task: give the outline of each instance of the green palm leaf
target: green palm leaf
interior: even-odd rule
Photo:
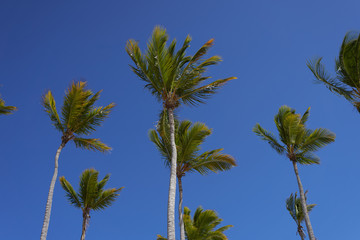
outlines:
[[[12,112],[17,110],[17,108],[13,106],[5,106],[5,102],[0,96],[0,115],[8,115],[14,113]]]
[[[106,152],[112,149],[108,146],[102,142],[98,139],[88,138],[83,138],[75,137],[73,140],[77,148],[78,147],[83,149],[92,150],[96,150],[102,152]]]

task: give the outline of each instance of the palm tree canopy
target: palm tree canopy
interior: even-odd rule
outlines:
[[[186,120],[184,121],[175,121],[175,140],[177,148],[177,172],[178,176],[184,176],[186,172],[191,172],[196,171],[202,174],[207,174],[212,171],[213,172],[228,170],[234,166],[236,166],[236,162],[234,158],[227,154],[220,152],[224,149],[217,149],[200,153],[201,145],[211,133],[211,130],[203,123],[198,122],[193,124],[190,121]],[[155,129],[150,130],[149,135],[150,140],[155,144],[165,161],[166,166],[170,167],[171,159],[171,147],[167,121],[168,118],[163,115],[155,131]]]
[[[299,198],[297,198],[297,193],[293,194],[292,193],[288,199],[286,199],[286,207],[292,217],[297,224],[297,225],[301,225],[301,224],[304,220],[305,215],[303,209],[301,205],[301,199]],[[317,204],[307,204],[307,212],[310,212],[316,205]],[[305,200],[306,198],[307,190],[305,193]]]
[[[175,39],[168,45],[169,36],[164,28],[156,26],[148,43],[146,51],[142,52],[135,40],[129,40],[126,46],[126,50],[134,64],[131,68],[134,73],[142,80],[146,83],[145,88],[149,89],[152,94],[160,101],[163,102],[165,108],[175,108],[183,103],[187,105],[196,105],[202,102],[213,94],[224,84],[228,81],[237,78],[233,77],[217,80],[208,84],[204,85],[203,82],[211,77],[203,76],[208,67],[217,64],[222,60],[219,56],[213,56],[204,60],[204,56],[213,44],[213,38],[207,42],[192,56],[186,56],[186,50],[190,45],[191,37],[187,36],[180,49],[176,52],[176,45],[177,43]]]
[[[70,203],[77,208],[84,210],[102,210],[111,205],[116,199],[119,195],[119,193],[123,188],[115,188],[103,190],[109,179],[109,174],[104,177],[101,181],[98,181],[98,176],[99,172],[94,169],[86,169],[80,177],[80,185],[78,193],[74,190],[71,184],[66,180],[64,176],[60,177],[60,181],[62,188],[66,191],[66,195]]]
[[[0,96],[0,115],[6,115],[14,113],[12,112],[18,109],[17,108],[13,106],[5,106],[5,102]]]
[[[338,58],[335,61],[335,67],[336,75],[332,78],[326,71],[324,66],[321,62],[322,58],[315,58],[307,63],[307,65],[314,75],[317,80],[322,83],[331,91],[339,95],[344,97],[353,104],[360,113],[360,34],[356,32],[348,32],[345,36],[340,49]]]
[[[185,207],[184,210],[184,220],[186,235],[187,240],[224,240],[228,239],[223,232],[229,229],[233,225],[227,225],[219,228],[215,230],[215,229],[223,220],[219,218],[216,212],[212,210],[203,210],[202,207],[198,207],[195,212],[192,220],[191,217],[189,208]]]
[[[290,160],[303,164],[320,164],[320,159],[312,153],[331,143],[335,141],[335,134],[328,130],[323,128],[319,128],[312,130],[306,128],[306,121],[308,120],[310,107],[302,116],[295,113],[295,110],[287,106],[281,106],[274,119],[279,135],[280,141],[276,138],[274,134],[261,127],[260,124],[256,124],[253,129],[253,132],[263,140],[269,143],[272,148],[276,150],[280,154],[286,154]]]
[[[42,98],[42,103],[54,126],[58,130],[63,133],[62,141],[66,143],[71,140],[74,140],[76,147],[92,150],[97,150],[103,152],[112,149],[98,139],[94,138],[82,138],[81,135],[88,136],[107,118],[115,104],[112,103],[104,107],[95,107],[94,105],[99,98],[101,91],[94,94],[92,91],[86,88],[87,86],[86,82],[79,81],[81,82],[73,82],[65,93],[64,102],[61,111],[61,117],[59,116],[54,98],[51,91],[48,91]]]

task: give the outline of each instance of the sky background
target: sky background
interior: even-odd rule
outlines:
[[[7,105],[18,106],[16,114],[1,117],[0,158],[1,163],[0,186],[1,198],[0,239],[38,239],[40,235],[48,190],[53,171],[55,154],[60,142],[60,133],[55,130],[41,105],[41,95],[51,89],[60,109],[65,90],[73,79],[87,79],[90,90],[103,90],[99,106],[115,102],[117,106],[106,121],[92,136],[99,137],[113,148],[112,153],[106,154],[77,149],[70,142],[62,151],[59,162],[59,176],[65,176],[76,189],[82,170],[93,167],[100,171],[100,178],[111,172],[107,187],[125,187],[117,201],[105,211],[92,213],[86,240],[110,239],[156,239],[156,234],[166,235],[166,216],[169,173],[156,149],[148,139],[147,133],[156,123],[161,106],[129,69],[130,59],[125,50],[126,41],[131,38],[139,41],[143,50],[155,25],[163,25],[167,30],[171,39],[176,38],[181,43],[189,33],[193,39],[188,54],[192,54],[211,38],[215,38],[215,44],[208,56],[221,55],[224,61],[207,72],[215,79],[233,76],[239,77],[225,86],[205,104],[197,107],[180,107],[177,112],[180,118],[206,123],[214,131],[203,146],[203,150],[222,148],[237,159],[238,166],[228,172],[204,176],[189,174],[183,178],[184,204],[194,212],[198,206],[216,210],[225,224],[235,225],[225,233],[231,239],[285,239],[297,239],[296,226],[285,207],[285,199],[298,188],[291,162],[279,155],[250,131],[257,122],[276,133],[273,118],[280,106],[286,104],[302,113],[311,106],[308,128],[325,127],[336,133],[336,141],[317,153],[323,162],[317,166],[300,166],[299,171],[305,189],[309,190],[308,202],[317,204],[310,216],[316,237],[320,240],[360,239],[359,227],[360,169],[358,137],[360,116],[348,102],[328,91],[324,86],[314,84],[314,78],[306,66],[306,60],[321,55],[329,72],[334,73],[334,61],[344,36],[350,30],[359,30],[359,1],[193,1],[60,1],[35,1],[1,0],[0,8],[0,92]],[[57,181],[48,236],[48,240],[77,239],[81,236],[82,212],[67,203],[64,191]]]

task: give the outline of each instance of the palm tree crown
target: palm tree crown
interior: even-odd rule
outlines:
[[[64,176],[60,177],[60,181],[61,185],[66,192],[66,195],[70,203],[77,208],[79,208],[84,211],[93,210],[102,210],[111,205],[116,199],[120,191],[124,188],[115,188],[103,190],[109,179],[110,175],[111,174],[107,174],[101,181],[98,181],[98,176],[99,172],[94,169],[86,169],[80,177],[79,191],[76,193],[71,184],[66,180]]]
[[[203,175],[213,172],[228,170],[237,165],[236,164],[235,159],[230,155],[221,153],[222,148],[203,152],[204,153],[199,153],[201,145],[212,132],[204,123],[196,123],[192,124],[189,120],[183,121],[175,121],[175,140],[177,148],[177,177],[180,178],[185,176],[186,172],[198,172]],[[163,122],[168,118],[162,117],[155,131],[155,129],[150,130],[149,135],[150,140],[154,143],[159,150],[165,161],[166,166],[170,167],[171,161],[171,146],[168,128],[169,125]]]
[[[14,113],[12,112],[18,109],[17,108],[13,106],[5,106],[5,102],[0,96],[0,115],[6,115]]]
[[[56,103],[50,90],[43,97],[42,103],[52,122],[56,129],[62,133],[62,143],[65,145],[68,141],[73,140],[77,147],[104,152],[112,149],[98,139],[92,138],[82,138],[81,135],[90,135],[95,129],[98,126],[107,118],[111,110],[115,106],[114,102],[104,107],[95,107],[94,105],[99,98],[101,91],[94,94],[91,90],[86,89],[86,82],[80,82],[73,82],[66,92],[63,105],[61,109],[61,118],[60,118],[56,108]]]
[[[338,58],[335,61],[335,68],[336,74],[333,78],[326,72],[325,68],[321,62],[322,58],[316,58],[310,61],[308,61],[307,65],[314,75],[317,80],[322,83],[331,91],[339,95],[345,97],[360,113],[360,34],[355,32],[348,32],[345,36],[341,45]]]
[[[300,114],[296,114],[294,109],[287,106],[281,106],[274,119],[280,138],[280,143],[273,134],[260,126],[260,124],[256,124],[252,131],[269,143],[272,148],[276,150],[280,154],[286,154],[291,161],[303,164],[320,164],[320,159],[312,153],[323,147],[335,140],[335,134],[324,128],[318,128],[314,130],[307,129],[305,124],[308,119],[310,107],[302,116]]]
[[[77,208],[81,209],[83,213],[83,223],[82,236],[81,240],[85,238],[85,233],[88,222],[90,218],[90,210],[102,210],[112,205],[118,196],[122,188],[115,188],[103,190],[109,179],[110,175],[106,175],[101,181],[98,181],[98,176],[99,172],[93,169],[86,169],[82,174],[80,178],[80,187],[78,193],[76,193],[71,184],[64,177],[60,177],[60,181],[62,188],[66,191],[66,195],[70,203]]]
[[[223,220],[219,218],[216,212],[212,210],[203,210],[202,207],[198,207],[195,212],[192,220],[191,217],[189,208],[185,207],[184,210],[184,220],[186,232],[186,236],[188,240],[226,240],[228,239],[223,232],[229,229],[233,225],[227,225],[219,228],[215,230],[215,229]]]
[[[191,37],[187,36],[181,48],[176,53],[176,42],[175,38],[167,47],[169,37],[165,29],[158,26],[154,28],[152,36],[148,43],[146,52],[142,53],[136,40],[129,40],[126,46],[126,50],[135,65],[131,67],[134,73],[142,80],[146,83],[145,87],[151,91],[151,92],[158,100],[163,102],[164,107],[173,109],[177,107],[182,103],[186,104],[195,105],[202,102],[217,91],[222,85],[228,81],[237,78],[233,77],[218,80],[206,85],[200,86],[205,80],[211,78],[207,76],[203,76],[207,68],[220,62],[221,58],[218,56],[214,56],[204,60],[203,58],[213,44],[213,38],[204,44],[193,56],[186,56],[186,50],[190,45]]]
[[[290,196],[286,201],[286,207],[294,221],[295,221],[298,227],[297,232],[300,236],[303,240],[306,236],[301,225],[304,222],[305,218],[305,214],[302,207],[300,198],[297,198],[297,193],[293,194],[295,195],[291,194]],[[316,205],[317,204],[307,204],[307,212],[310,212]],[[307,191],[305,193],[305,198],[306,200]]]

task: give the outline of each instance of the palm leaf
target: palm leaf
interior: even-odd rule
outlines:
[[[108,146],[104,143],[99,140],[101,139],[88,138],[84,138],[76,137],[73,139],[76,146],[77,147],[84,149],[91,150],[96,150],[102,152],[106,152],[111,150],[111,147]]]
[[[42,105],[44,106],[45,110],[48,114],[56,129],[64,133],[65,131],[63,126],[60,120],[58,113],[57,114],[56,104],[52,94],[51,91],[48,91],[42,98]]]
[[[62,188],[66,191],[66,195],[70,203],[76,207],[77,208],[81,208],[81,203],[77,195],[77,194],[69,182],[63,176],[59,178]]]
[[[350,100],[353,98],[352,93],[351,91],[347,89],[346,85],[339,81],[335,78],[331,78],[327,72],[326,73],[325,68],[321,62],[322,58],[316,58],[308,61],[307,64],[308,67],[319,82],[324,84],[330,91],[335,93],[341,96],[343,96],[347,99]]]
[[[254,133],[262,138],[262,140],[267,141],[274,150],[281,154],[282,154],[285,152],[285,148],[279,143],[273,133],[270,132],[260,126],[261,125],[257,123],[252,130]]]

